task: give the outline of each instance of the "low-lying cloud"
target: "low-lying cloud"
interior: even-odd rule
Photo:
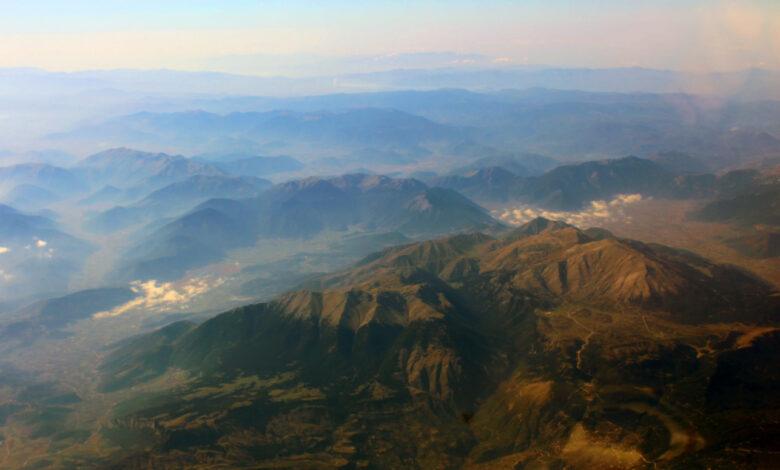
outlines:
[[[144,281],[133,281],[130,288],[139,295],[134,299],[109,311],[95,313],[94,318],[103,318],[114,317],[135,309],[140,309],[148,311],[167,312],[186,307],[194,298],[224,283],[223,278],[193,278],[186,281],[159,283],[155,280]]]
[[[520,225],[537,217],[541,217],[563,221],[581,228],[585,228],[602,225],[606,222],[621,220],[630,222],[631,218],[625,212],[625,207],[643,200],[641,194],[621,194],[609,201],[599,200],[590,202],[588,206],[582,210],[577,212],[555,211],[549,211],[529,206],[523,206],[518,208],[506,209],[496,217],[509,224]]]

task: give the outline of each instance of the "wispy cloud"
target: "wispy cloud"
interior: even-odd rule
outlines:
[[[581,228],[588,228],[616,220],[630,221],[630,216],[627,216],[625,210],[627,206],[642,201],[642,194],[621,194],[609,201],[600,200],[596,201],[591,201],[587,207],[581,211],[572,212],[562,211],[549,211],[525,205],[516,208],[506,209],[498,214],[498,218],[510,224],[517,225],[527,222],[537,217],[544,217],[550,219],[561,220]]]

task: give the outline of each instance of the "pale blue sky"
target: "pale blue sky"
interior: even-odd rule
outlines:
[[[462,54],[480,54],[499,60],[496,65],[527,64],[604,67],[640,65],[645,67],[702,70],[724,70],[758,66],[777,69],[780,62],[780,2],[775,0],[581,1],[518,1],[496,0],[470,1],[316,1],[286,0],[170,1],[0,0],[0,66],[32,66],[55,70],[141,68],[218,69],[222,71],[261,74],[280,73],[272,63],[295,62],[297,57],[346,57],[446,51]]]

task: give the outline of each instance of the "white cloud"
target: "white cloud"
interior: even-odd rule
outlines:
[[[0,254],[6,253],[6,252],[10,251],[9,248],[2,246],[0,246]]]
[[[131,283],[131,289],[140,295],[134,299],[109,311],[95,313],[94,318],[104,318],[117,316],[134,309],[151,310],[165,312],[184,307],[194,298],[224,283],[223,278],[209,279],[198,278],[185,281],[162,283],[158,284],[156,280],[143,281],[135,281]]]
[[[47,242],[39,239],[39,240],[36,241],[36,246],[40,248],[41,247],[45,247],[47,244]]]
[[[0,269],[0,280],[7,281],[11,280],[14,276],[10,274],[5,272],[4,270]]]
[[[642,194],[620,194],[608,202],[603,200],[591,201],[587,207],[580,211],[575,212],[557,211],[549,211],[524,205],[518,208],[506,209],[496,216],[501,220],[514,225],[519,225],[538,217],[563,221],[581,228],[586,228],[601,225],[608,222],[620,219],[630,221],[630,217],[626,215],[625,208],[629,205],[642,201]]]

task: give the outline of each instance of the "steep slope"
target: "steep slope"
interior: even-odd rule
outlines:
[[[298,466],[321,468],[356,466],[379,468],[522,468],[537,464],[564,468],[679,468],[694,465],[746,468],[771,464],[779,412],[775,398],[780,387],[775,375],[761,373],[775,361],[780,313],[773,289],[748,275],[668,248],[608,237],[593,238],[571,226],[537,220],[503,240],[480,235],[461,235],[387,249],[350,270],[323,277],[314,284],[269,302],[229,311],[200,325],[178,323],[122,344],[103,364],[103,391],[121,390],[158,378],[172,368],[189,371],[193,379],[178,387],[154,394],[142,394],[116,408],[105,436],[141,433],[149,437],[136,453],[117,454],[94,462],[128,468],[142,464],[190,466],[218,461],[229,467]]]

